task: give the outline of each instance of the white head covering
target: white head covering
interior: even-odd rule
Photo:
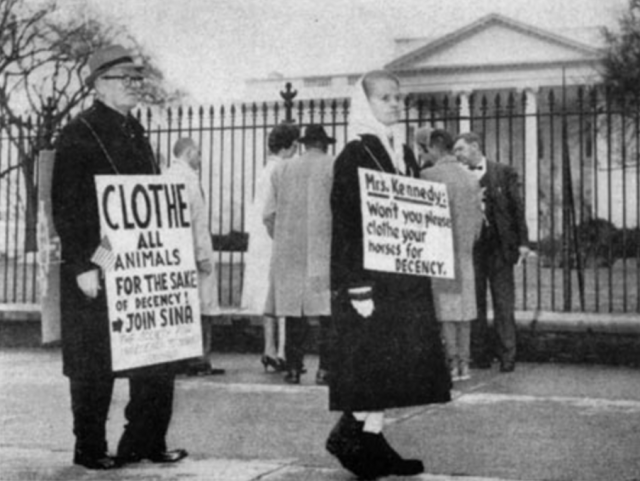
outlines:
[[[404,131],[401,124],[397,123],[392,126],[387,126],[383,124],[374,116],[364,89],[363,81],[364,76],[357,81],[354,87],[354,92],[351,98],[351,105],[349,121],[349,133],[350,140],[360,140],[360,135],[369,134],[378,137],[391,159],[396,168],[399,172],[404,173],[406,168],[404,161],[404,151],[403,147]],[[393,148],[390,141],[393,138]]]

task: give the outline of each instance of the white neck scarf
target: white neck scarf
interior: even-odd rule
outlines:
[[[376,136],[381,142],[390,157],[395,168],[399,173],[404,174],[406,170],[406,166],[404,160],[403,140],[404,130],[401,124],[397,123],[392,126],[386,126],[376,119],[372,111],[363,86],[363,77],[361,77],[355,85],[351,100],[351,105],[349,121],[349,140],[360,140],[360,135],[367,134]]]

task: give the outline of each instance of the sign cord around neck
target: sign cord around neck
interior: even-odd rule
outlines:
[[[87,122],[84,118],[80,118],[81,122],[85,124],[92,134],[93,135],[110,164],[116,174],[121,174],[116,167],[114,162],[103,143],[97,134],[88,121]]]
[[[377,158],[375,156],[368,147],[363,142],[363,146],[368,153],[374,161],[380,170],[381,172],[385,172]],[[399,171],[395,165],[392,160],[392,162],[391,163],[393,167],[394,171],[395,174],[400,175],[401,175]]]

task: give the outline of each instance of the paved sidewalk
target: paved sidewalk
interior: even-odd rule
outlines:
[[[324,441],[338,415],[327,410],[327,389],[313,384],[317,358],[308,359],[309,370],[300,386],[286,386],[279,374],[264,372],[255,354],[215,354],[214,365],[227,369],[225,376],[182,377],[177,380],[174,416],[168,440],[170,447],[186,447],[191,456],[178,465],[162,466],[146,463],[107,472],[94,472],[71,464],[73,440],[67,380],[62,376],[59,350],[3,349],[0,353],[0,480],[159,480],[271,481],[326,480],[346,481],[354,478],[324,451]],[[636,369],[581,365],[519,364],[515,373],[499,374],[496,368],[490,371],[474,371],[472,381],[456,384],[455,401],[446,405],[389,411],[385,433],[390,441],[403,455],[422,458],[428,473],[412,479],[435,481],[515,481],[519,480],[558,481],[640,480],[640,374]],[[127,382],[117,381],[108,424],[109,447],[115,448],[123,425],[123,412],[127,397]]]

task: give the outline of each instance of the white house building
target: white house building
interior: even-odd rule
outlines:
[[[420,116],[419,124],[428,123],[446,128],[454,133],[480,129],[486,140],[486,153],[503,161],[512,161],[526,183],[525,193],[528,222],[533,240],[562,232],[562,205],[556,201],[563,195],[561,168],[563,159],[562,118],[568,118],[570,140],[568,149],[575,194],[574,207],[579,216],[600,217],[627,228],[638,224],[636,175],[620,175],[618,161],[602,162],[610,156],[610,145],[597,128],[600,119],[577,115],[561,115],[580,106],[587,111],[588,88],[599,83],[603,38],[599,28],[568,28],[561,31],[552,31],[497,14],[490,14],[438,38],[403,38],[395,40],[395,53],[383,67],[396,73],[401,79],[403,91],[414,99],[448,99],[457,126],[451,123],[451,111],[447,123],[442,112],[428,111],[434,103],[424,102],[417,114],[415,101],[409,109],[408,116]],[[289,82],[297,92],[296,101],[349,98],[351,88],[363,72],[356,71],[333,75],[290,77],[274,74],[268,78],[248,80],[246,98],[251,101],[278,101],[284,85]],[[552,214],[547,205],[551,197],[556,199]],[[483,100],[485,104],[485,123],[480,123]],[[578,85],[587,88],[579,101]],[[509,96],[514,105],[508,108]]]

